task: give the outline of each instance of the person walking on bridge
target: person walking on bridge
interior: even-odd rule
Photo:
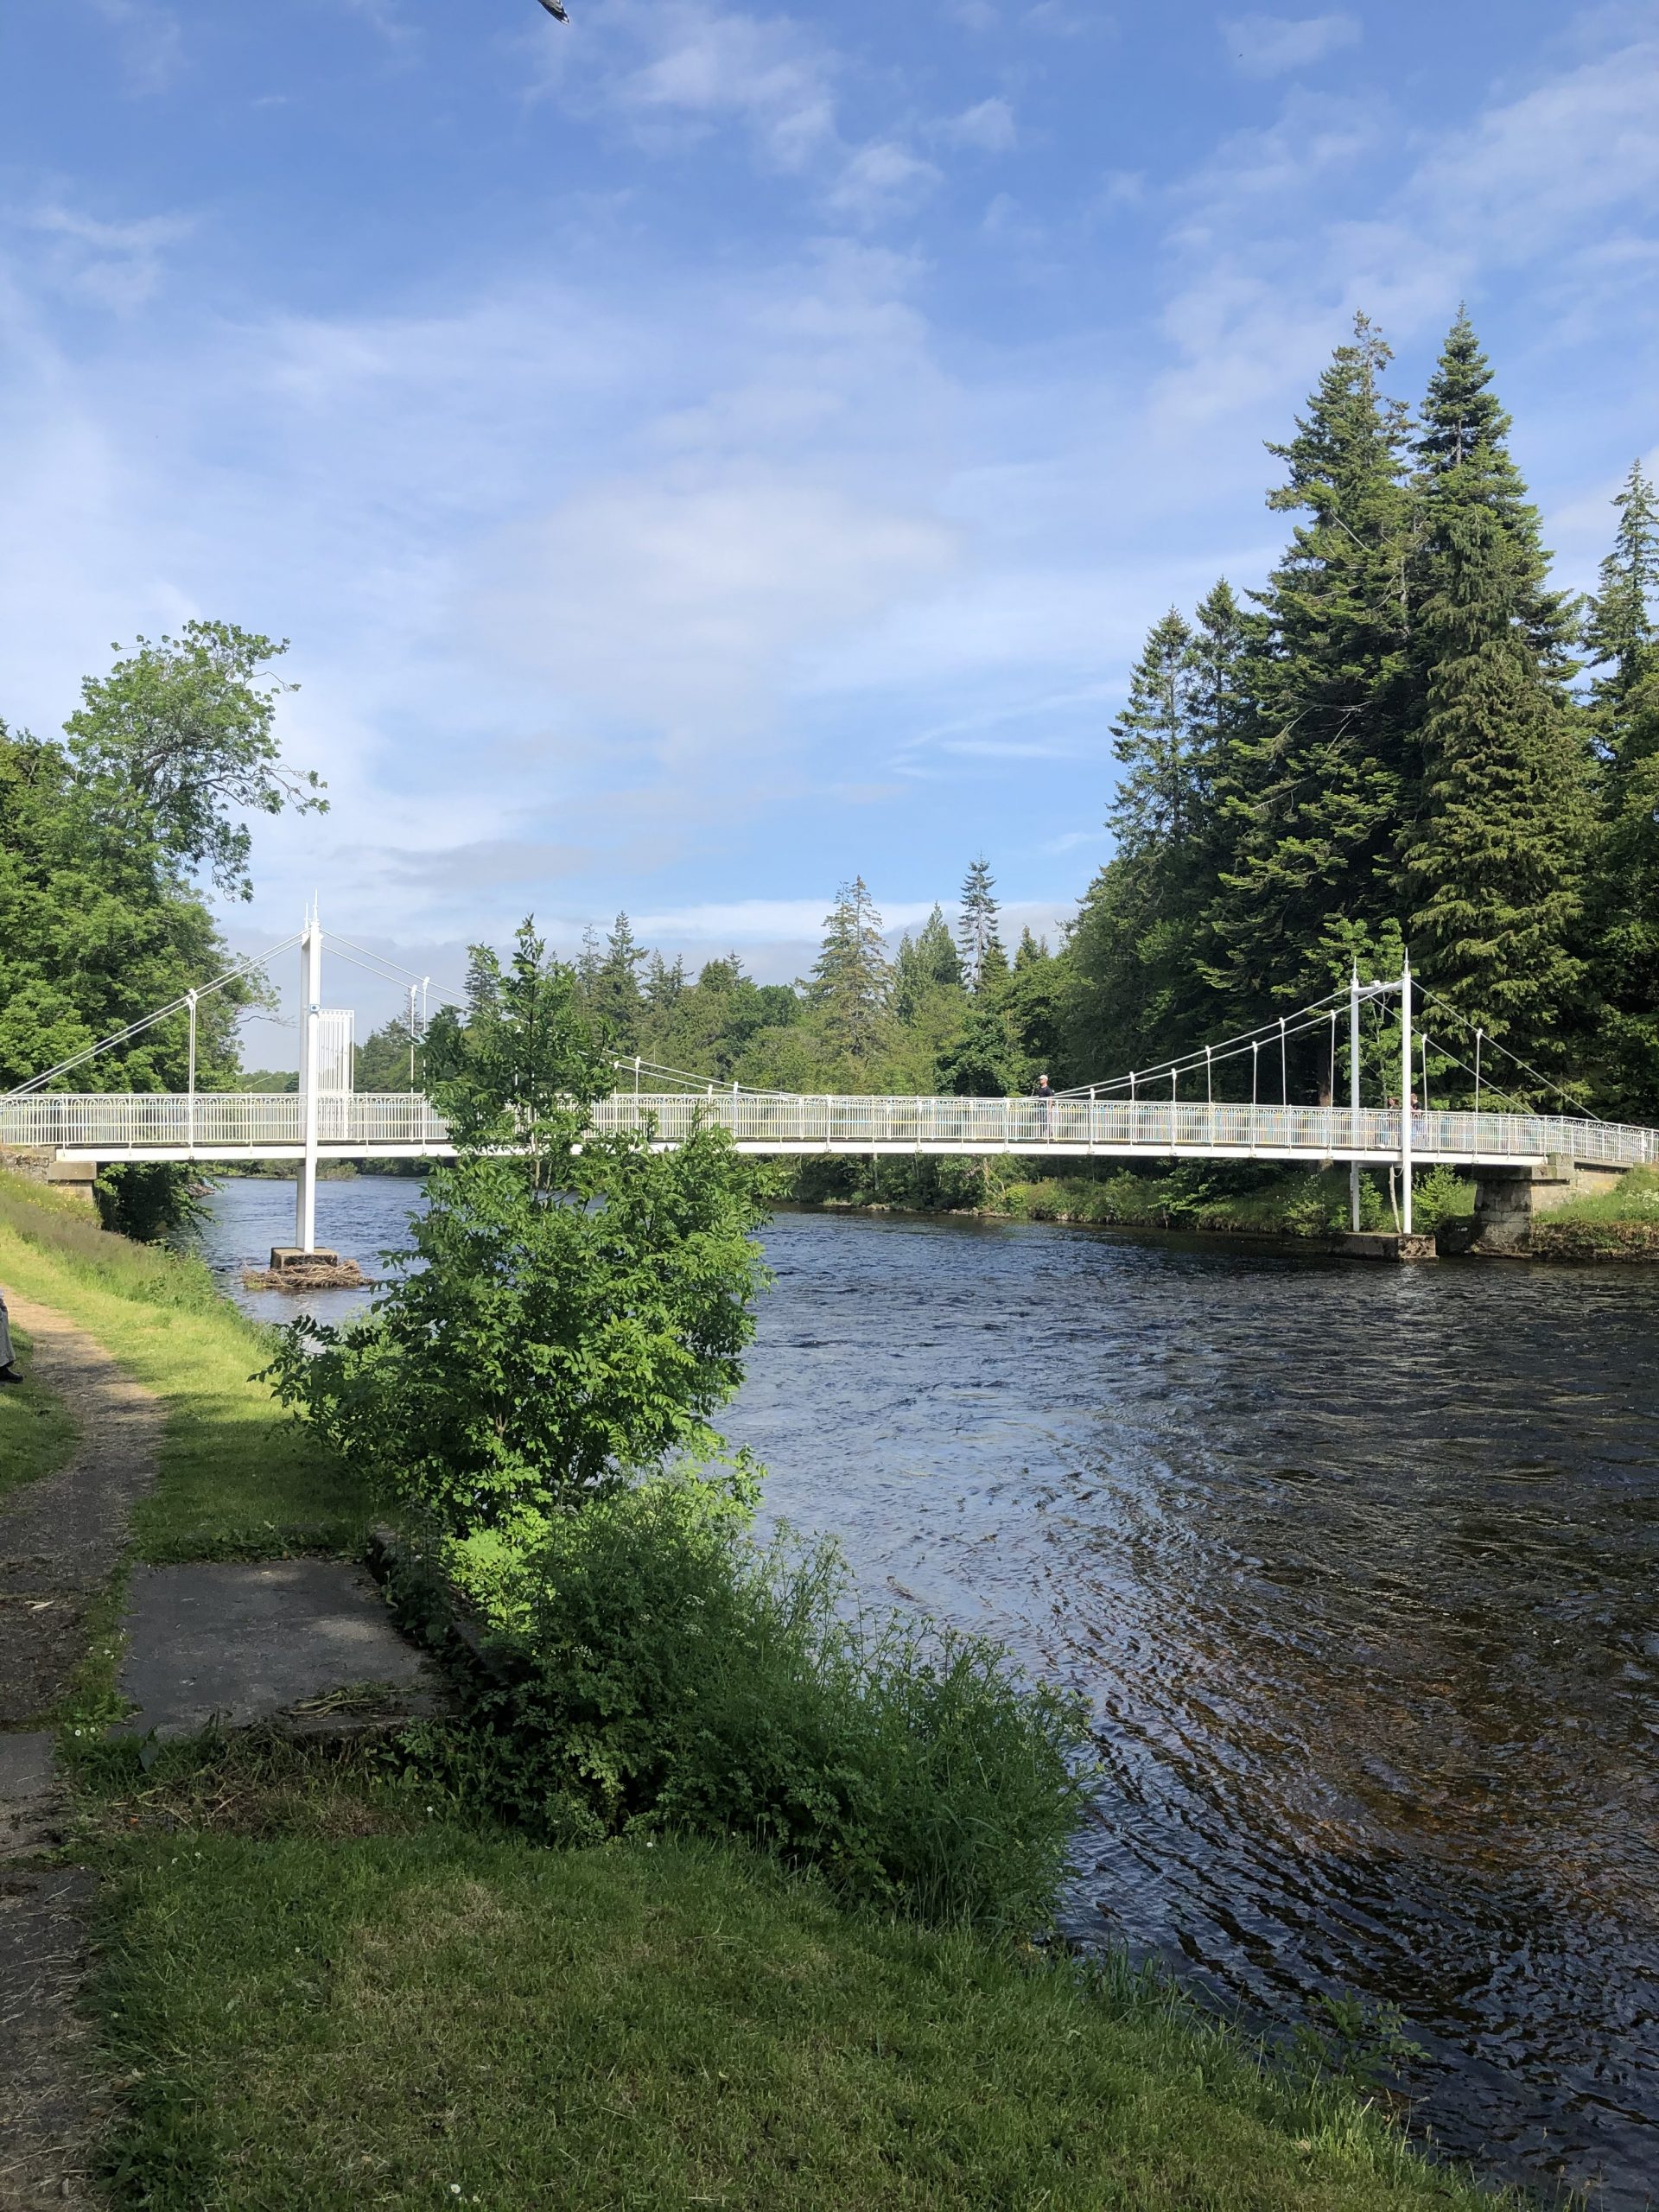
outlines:
[[[1052,1108],[1054,1096],[1046,1071],[1039,1074],[1033,1096],[1039,1104],[1042,1135],[1046,1141],[1052,1138]]]
[[[0,1384],[20,1384],[24,1379],[16,1364],[9,1323],[9,1317],[3,1291],[0,1289]]]

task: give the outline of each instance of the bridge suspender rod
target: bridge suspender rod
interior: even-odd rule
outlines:
[[[1413,1137],[1412,1083],[1412,978],[1408,955],[1403,963],[1401,983],[1402,1002],[1401,1121],[1402,1231],[1407,1237],[1413,1234],[1412,1149]]]
[[[1357,960],[1351,970],[1350,990],[1350,1083],[1351,1145],[1356,1155],[1359,1150],[1361,1102],[1360,987]],[[1361,1167],[1357,1156],[1351,1160],[1350,1180],[1351,1222],[1353,1231],[1357,1234],[1361,1226]]]
[[[197,1071],[197,992],[193,989],[187,994],[189,1023],[188,1061],[188,1139],[190,1148],[194,1150],[195,1141],[195,1116]]]
[[[318,1159],[319,1077],[322,936],[317,906],[313,902],[302,941],[302,1051],[301,1084],[302,1097],[304,1151],[296,1184],[296,1243],[303,1253],[315,1252],[315,1189]]]

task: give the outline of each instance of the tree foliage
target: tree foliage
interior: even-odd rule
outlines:
[[[509,964],[477,949],[467,1015],[435,1020],[427,1044],[429,1091],[448,1122],[458,1157],[429,1178],[429,1202],[371,1315],[339,1329],[306,1320],[289,1331],[271,1373],[279,1395],[305,1414],[384,1497],[417,1510],[452,1539],[495,1528],[524,1538],[551,1515],[660,1464],[673,1452],[714,1450],[710,1417],[737,1385],[760,1269],[750,1177],[721,1132],[702,1128],[676,1151],[653,1153],[646,1135],[595,1136],[587,1126],[591,1101],[612,1087],[614,1074],[583,1013],[576,972],[553,958],[526,922]]]
[[[251,832],[243,814],[327,810],[316,772],[296,772],[284,765],[274,726],[276,698],[296,688],[267,674],[267,664],[287,651],[287,645],[226,622],[191,620],[176,639],[143,639],[104,677],[84,681],[81,706],[65,724],[73,758],[92,813],[108,837],[147,842],[162,868],[180,880],[202,872],[221,893],[243,899],[251,898]]]

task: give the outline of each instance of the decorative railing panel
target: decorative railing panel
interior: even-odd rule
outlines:
[[[721,1127],[746,1150],[915,1148],[1012,1151],[1039,1154],[1047,1148],[1158,1155],[1260,1154],[1320,1160],[1358,1152],[1378,1159],[1399,1154],[1399,1112],[1374,1109],[1150,1101],[815,1096],[791,1097],[717,1090],[707,1095],[619,1093],[598,1103],[592,1117],[599,1131],[650,1130],[658,1142],[679,1143],[701,1120]],[[171,1150],[207,1155],[302,1145],[304,1101],[296,1094],[38,1094],[0,1102],[0,1146],[87,1153]],[[1553,1153],[1621,1167],[1659,1160],[1659,1132],[1567,1117],[1431,1111],[1413,1116],[1413,1149],[1419,1162],[1440,1158],[1535,1160]],[[447,1128],[424,1098],[416,1095],[326,1094],[319,1099],[318,1142],[326,1151],[445,1147]]]

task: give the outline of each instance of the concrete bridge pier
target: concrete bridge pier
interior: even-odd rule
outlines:
[[[1471,1231],[1465,1249],[1477,1253],[1523,1255],[1529,1250],[1534,1217],[1553,1211],[1577,1197],[1599,1195],[1617,1188],[1626,1171],[1624,1167],[1579,1160],[1560,1153],[1549,1154],[1541,1166],[1479,1166],[1475,1171],[1476,1202]]]

